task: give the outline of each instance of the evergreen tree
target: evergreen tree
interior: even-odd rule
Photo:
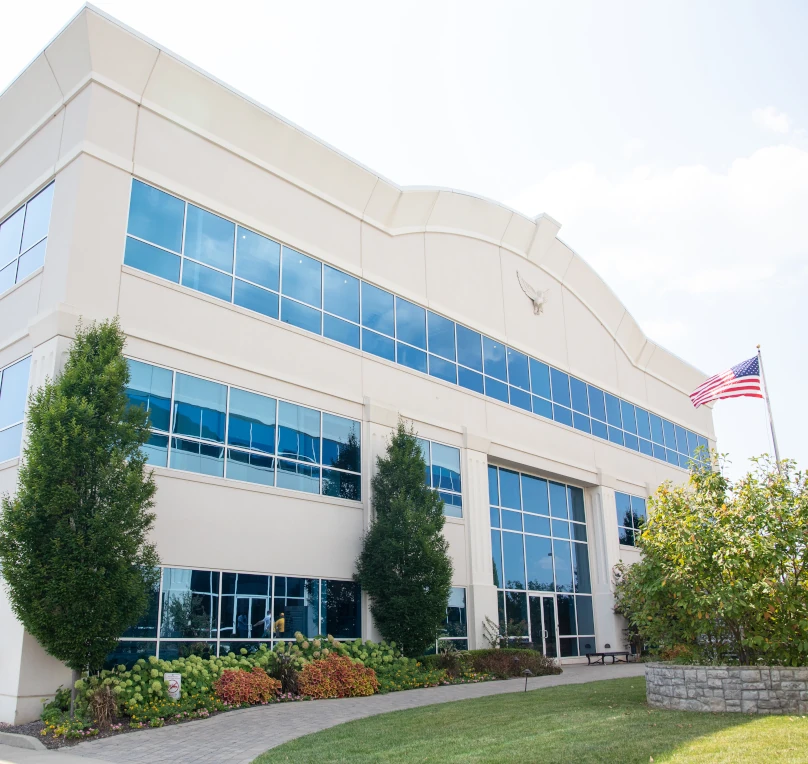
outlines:
[[[99,669],[120,636],[146,612],[150,593],[157,579],[159,561],[155,548],[145,540],[155,518],[151,511],[155,486],[140,448],[149,437],[148,415],[141,407],[127,407],[128,365],[122,354],[125,338],[116,320],[79,328],[62,375],[40,387],[30,398],[27,421],[27,442],[19,471],[17,495],[3,497],[0,519],[0,566],[14,613],[45,650],[76,672]]]
[[[363,549],[357,561],[356,580],[370,597],[373,618],[383,637],[398,644],[407,656],[420,656],[436,640],[444,620],[451,586],[452,564],[447,552],[448,544],[442,533],[444,527],[443,502],[435,491],[427,486],[424,479],[426,467],[414,432],[400,421],[385,455],[377,459],[377,472],[372,481],[374,520],[363,542]]]

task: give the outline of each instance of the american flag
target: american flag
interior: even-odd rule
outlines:
[[[750,397],[763,398],[758,356],[755,356],[738,364],[719,374],[712,376],[689,395],[695,407],[720,399],[739,397]]]

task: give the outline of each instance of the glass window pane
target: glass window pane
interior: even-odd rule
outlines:
[[[648,414],[648,412],[641,408],[635,407],[636,418],[637,422],[637,432],[640,437],[650,440],[651,436],[650,431],[650,424]]]
[[[400,364],[421,372],[427,373],[427,357],[425,352],[396,341],[397,362]]]
[[[277,294],[240,280],[236,278],[234,290],[234,302],[235,304],[270,317],[278,320],[278,303],[279,299]]]
[[[236,275],[246,280],[275,291],[279,291],[280,244],[265,237],[243,228],[239,226],[237,234]]]
[[[448,637],[467,637],[466,597],[466,592],[464,587],[452,587],[447,607],[447,618],[446,618],[444,635]]]
[[[590,433],[591,431],[591,422],[590,418],[576,412],[573,412],[573,426],[574,428],[583,432]]]
[[[688,453],[687,436],[686,431],[678,425],[674,425],[676,440],[676,449],[679,453],[686,454]]]
[[[320,471],[319,467],[283,460],[278,460],[277,467],[277,487],[312,493],[320,493]]]
[[[571,404],[569,384],[569,376],[566,374],[554,368],[551,368],[552,398],[553,402],[569,408]]]
[[[552,521],[552,535],[559,538],[570,539],[570,522],[563,520],[554,519]]]
[[[572,538],[577,541],[586,542],[587,538],[586,525],[582,523],[572,523],[571,527],[572,529]]]
[[[562,406],[553,403],[553,416],[554,420],[568,426],[572,426],[572,414],[571,410]]]
[[[455,326],[454,322],[435,313],[428,312],[428,349],[430,353],[437,355],[449,360],[454,361],[456,357],[455,350]]]
[[[526,533],[534,533],[542,535],[550,536],[551,534],[550,520],[548,517],[529,514],[523,514],[524,529]]]
[[[652,413],[649,414],[651,429],[651,438],[653,442],[660,445],[664,445],[664,439],[662,423],[662,419],[658,416]]]
[[[361,307],[362,321],[363,326],[393,337],[395,332],[394,311],[394,295],[362,281],[361,292],[362,303]]]
[[[163,591],[161,607],[161,638],[216,638],[218,631],[218,613],[219,573],[215,572],[173,568],[163,568]]]
[[[178,283],[180,272],[180,257],[134,239],[127,237],[125,250],[124,263],[132,267],[152,274],[159,277]]]
[[[235,224],[211,213],[189,204],[187,211],[184,255],[229,273],[233,271]]]
[[[224,441],[225,412],[227,392],[226,386],[177,372],[175,383],[173,433],[221,442]]]
[[[15,284],[16,278],[16,273],[18,262],[16,259],[4,268],[0,269],[0,293],[4,292]]]
[[[635,409],[633,405],[625,401],[621,400],[620,402],[622,417],[623,429],[630,433],[637,434],[637,427]]]
[[[570,383],[572,407],[575,411],[588,415],[589,411],[587,392],[587,384],[574,377],[570,377]]]
[[[573,543],[572,548],[575,588],[576,593],[591,593],[590,569],[589,565],[588,548],[586,544],[578,543]]]
[[[557,595],[558,623],[559,634],[564,635],[573,634],[577,634],[577,629],[575,613],[575,600],[573,596],[569,595]]]
[[[393,340],[369,330],[362,328],[362,350],[369,353],[391,361],[395,361],[395,344]]]
[[[322,495],[336,497],[356,501],[361,501],[361,480],[360,475],[327,469],[323,469],[323,476]]]
[[[527,605],[527,593],[506,592],[505,596],[507,620],[507,635],[510,637],[523,637],[528,636]]]
[[[459,449],[433,442],[431,448],[432,466],[432,487],[451,491],[461,493],[460,456]]]
[[[483,336],[483,348],[484,370],[485,375],[495,378],[502,381],[507,381],[507,372],[506,363],[505,346],[487,337]]]
[[[329,312],[353,322],[358,323],[360,319],[359,296],[359,279],[325,264],[323,268],[324,288],[324,309]]]
[[[632,527],[633,523],[632,519],[631,500],[629,495],[621,492],[615,492],[615,497],[617,520],[617,526]]]
[[[658,444],[653,444],[653,453],[654,457],[663,461],[666,461],[666,456],[664,446],[656,445]]]
[[[457,385],[457,368],[455,364],[442,358],[429,354],[428,361],[429,374],[432,376]]]
[[[492,556],[493,578],[493,584],[500,588],[503,586],[504,579],[503,579],[502,556],[500,533],[498,530],[492,530]]]
[[[621,545],[634,546],[634,532],[631,528],[619,527],[619,542]]]
[[[508,378],[510,385],[529,391],[530,385],[527,356],[507,347]]]
[[[608,424],[618,428],[622,428],[622,420],[620,408],[620,400],[615,396],[605,392],[606,410],[607,420]]]
[[[499,505],[499,497],[497,475],[498,471],[496,467],[489,465],[488,470],[489,501],[493,505]]]
[[[281,321],[306,330],[316,334],[321,334],[321,319],[322,315],[319,310],[302,304],[286,298],[283,298],[281,302]]]
[[[0,269],[19,255],[22,235],[22,231],[25,215],[25,208],[23,207],[5,220],[0,227]]]
[[[228,426],[228,443],[234,445],[269,454],[274,454],[276,403],[275,399],[231,387],[230,396]]]
[[[490,507],[490,523],[492,528],[499,528],[501,524],[500,516],[500,512],[499,508],[495,507]]]
[[[549,492],[551,515],[557,518],[568,519],[567,496],[567,491],[565,485],[550,481],[549,484]]]
[[[169,439],[167,435],[163,435],[151,434],[148,440],[141,449],[145,456],[148,464],[155,466],[167,467],[168,442]]]
[[[281,401],[278,408],[278,455],[293,458],[303,462],[314,464],[320,463],[320,412],[312,409]]]
[[[508,386],[504,383],[489,377],[485,377],[485,394],[490,397],[505,403],[509,403]]]
[[[457,323],[456,329],[457,339],[457,347],[458,363],[479,372],[483,372],[482,359],[482,354],[481,335]]]
[[[568,486],[568,497],[571,514],[571,519],[577,522],[586,523],[583,489],[576,487]]]
[[[663,419],[662,422],[666,448],[672,450],[676,450],[676,442],[674,425],[667,420]]]
[[[608,429],[609,441],[620,445],[624,445],[623,431],[615,427],[609,426]]]
[[[525,474],[521,474],[521,485],[523,508],[524,511],[536,514],[549,515],[549,509],[547,481],[542,479],[530,476]]]
[[[607,425],[593,418],[591,421],[592,431],[591,429],[592,434],[596,436],[605,440],[608,439],[608,432]]]
[[[282,260],[282,293],[314,307],[321,308],[322,267],[320,262],[314,259],[287,247],[283,247]]]
[[[499,481],[501,506],[516,509],[521,509],[520,482],[520,477],[518,473],[503,469],[499,469]]]
[[[647,511],[646,500],[640,497],[631,496],[631,505],[634,523],[634,527],[639,529],[643,527],[647,519]]]
[[[557,591],[566,592],[573,592],[573,577],[570,546],[571,542],[564,540],[553,539],[553,544],[555,567],[556,587]]]
[[[525,566],[523,540],[522,534],[502,531],[505,584],[505,588],[520,589],[525,589]]]
[[[550,378],[549,367],[545,364],[530,358],[529,361],[531,381],[531,390],[534,395],[538,395],[547,399],[551,398]]]
[[[639,439],[634,435],[630,433],[626,432],[624,435],[624,445],[628,448],[637,451],[639,450]]]
[[[328,338],[355,348],[359,349],[360,345],[360,328],[356,325],[330,315],[324,313],[323,318],[323,336]]]
[[[577,634],[595,634],[594,624],[594,620],[592,602],[592,597],[586,596],[576,596],[576,603],[578,630]]]
[[[274,485],[274,459],[275,458],[228,448],[226,478],[270,486]]]
[[[395,300],[396,308],[396,339],[425,350],[426,346],[426,313],[425,309],[396,296]]]
[[[509,396],[511,405],[527,411],[531,411],[531,394],[525,391],[511,386],[509,386]]]
[[[273,616],[272,633],[275,638],[293,638],[295,633],[299,631],[307,637],[315,637],[323,631],[320,621],[320,579],[305,579],[276,576],[273,606]],[[322,581],[324,590],[327,582]]]
[[[29,373],[31,358],[29,357],[5,369],[0,380],[0,429],[4,428],[22,421],[27,400]]]
[[[533,413],[549,419],[553,418],[552,405],[548,400],[532,395]]]
[[[22,424],[20,424],[0,431],[0,462],[1,462],[20,456],[22,432]]]
[[[345,581],[322,580],[322,609],[324,622],[322,632],[331,635],[336,639],[353,639],[361,637],[361,589],[355,582]]]
[[[189,260],[184,260],[182,274],[182,285],[210,295],[217,298],[230,302],[232,291],[232,277],[219,272]]]
[[[460,366],[458,366],[458,385],[466,389],[468,389],[483,395],[484,389],[483,375]]]
[[[148,412],[150,417],[150,426],[155,429],[168,432],[169,427],[173,374],[170,370],[165,369],[130,359],[127,362],[129,370],[129,381],[126,391],[130,406],[140,406]]]
[[[111,670],[120,665],[124,665],[127,670],[131,670],[137,661],[141,659],[147,660],[151,656],[156,656],[157,641],[136,641],[126,640],[117,642],[114,648],[106,657],[102,669],[105,670]]]
[[[359,473],[361,464],[360,429],[357,421],[326,413],[322,414],[322,461],[324,465]]]
[[[16,279],[18,283],[36,270],[44,265],[45,255],[47,244],[47,240],[43,240],[19,257]]]
[[[552,544],[551,539],[533,536],[525,536],[525,546],[527,566],[528,589],[536,591],[555,591],[552,551]]]
[[[646,455],[651,456],[653,455],[652,445],[650,441],[641,438],[639,441],[639,448],[640,452]]]
[[[182,248],[182,239],[185,203],[179,199],[133,179],[127,232],[140,238],[179,253]]]
[[[522,523],[522,513],[515,511],[503,509],[501,513],[501,520],[503,529],[511,530],[520,532],[523,530]]]
[[[605,422],[606,420],[606,412],[603,391],[588,384],[588,396],[590,408],[590,413],[592,417],[600,421]]]
[[[224,448],[196,441],[177,438],[172,438],[171,448],[170,467],[174,469],[182,470],[220,477],[224,477]]]

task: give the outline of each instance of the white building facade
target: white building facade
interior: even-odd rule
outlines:
[[[687,395],[705,376],[648,339],[602,279],[557,237],[560,225],[547,215],[531,220],[496,203],[449,189],[402,189],[95,10],[85,7],[0,98],[0,492],[15,491],[28,392],[61,370],[77,323],[120,316],[131,366],[130,398],[150,410],[153,434],[147,449],[158,487],[154,536],[164,568],[150,611],[121,641],[115,664],[150,655],[213,654],[293,637],[295,631],[377,639],[367,600],[352,580],[363,533],[371,522],[370,477],[400,416],[422,437],[428,481],[443,497],[454,576],[445,634],[461,647],[483,647],[485,618],[565,661],[626,643],[613,609],[611,570],[619,560],[634,561],[633,530],[645,514],[645,500],[663,480],[683,482],[694,449],[715,443],[710,408],[693,409]],[[0,596],[0,722],[26,721],[70,674],[25,632]],[[539,311],[522,286],[547,298]]]

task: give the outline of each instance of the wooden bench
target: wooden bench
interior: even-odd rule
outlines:
[[[608,656],[612,658],[612,663],[620,662],[624,662],[628,663],[630,659],[631,653],[630,651],[609,651],[607,652],[601,652],[587,653],[586,656],[588,661],[588,665],[605,665],[605,660]],[[592,660],[593,658],[597,658],[597,660]]]

